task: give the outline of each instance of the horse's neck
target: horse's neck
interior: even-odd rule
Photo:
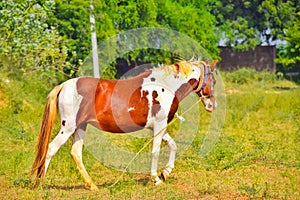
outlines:
[[[165,86],[165,88],[169,90],[173,93],[179,92],[182,94],[179,96],[183,96],[183,98],[188,94],[185,94],[191,92],[189,91],[185,91],[188,90],[190,86],[186,87],[182,87],[182,86],[187,84],[187,80],[179,74],[179,75],[177,78],[174,73],[169,73],[165,71],[161,70],[155,70],[157,71],[153,71],[152,74],[155,77],[155,81],[157,84]]]

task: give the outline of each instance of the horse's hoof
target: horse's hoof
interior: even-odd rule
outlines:
[[[163,184],[164,182],[163,181],[159,179],[160,180],[154,181],[154,186],[158,186]]]
[[[163,181],[161,180],[157,181],[154,183],[154,186],[158,186],[163,184]]]
[[[162,184],[164,182],[157,176],[151,178],[154,184],[154,186],[157,186]]]
[[[98,187],[94,184],[91,184],[90,190],[93,191],[99,191]]]
[[[98,191],[99,190],[97,186],[93,183],[88,183],[84,185],[86,186],[85,187],[90,190],[93,191]]]
[[[161,174],[163,180],[166,181],[170,176],[170,172],[169,174],[168,170],[164,169]]]

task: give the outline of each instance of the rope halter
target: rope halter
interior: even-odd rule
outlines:
[[[208,76],[211,83],[213,82],[213,73],[215,70],[217,74],[217,70],[216,66],[217,60],[213,60],[213,62],[209,65],[206,63],[202,62],[202,65],[200,65],[201,75],[200,73],[199,81],[195,89],[194,88],[194,92],[198,94],[200,98],[209,98],[214,96],[214,84],[210,84],[210,95],[208,96],[203,95],[203,90],[207,83],[207,78]]]

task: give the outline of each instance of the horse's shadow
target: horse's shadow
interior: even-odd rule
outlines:
[[[77,190],[84,189],[88,190],[83,184],[81,185],[68,186],[60,185],[49,185],[43,188],[51,189],[60,190]],[[127,185],[126,183],[132,182],[132,180],[127,180],[129,181],[121,181],[117,183],[113,182],[107,182],[102,184],[98,184],[97,186],[99,189],[104,188],[109,188],[118,187],[118,185],[123,184]],[[138,179],[135,179],[135,180],[138,185],[145,186],[149,183],[150,179],[148,178],[142,178]]]

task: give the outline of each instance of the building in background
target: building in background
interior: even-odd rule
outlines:
[[[275,61],[276,55],[276,46],[257,46],[254,50],[251,49],[247,51],[241,51],[232,49],[234,48],[228,47],[219,47],[220,49],[220,54],[221,60],[218,66],[221,70],[228,71],[233,71],[244,67],[256,69],[258,71],[268,71],[275,72],[276,70],[276,65]]]

